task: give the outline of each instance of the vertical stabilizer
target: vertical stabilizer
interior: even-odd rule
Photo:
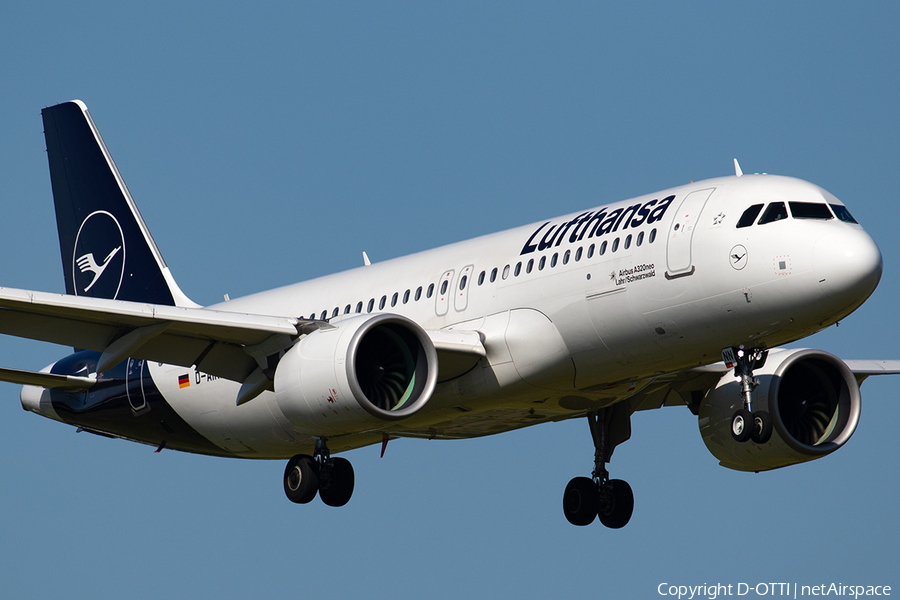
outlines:
[[[42,109],[42,114],[67,294],[177,306],[199,306],[187,298],[176,284],[142,218],[84,103],[77,100]]]

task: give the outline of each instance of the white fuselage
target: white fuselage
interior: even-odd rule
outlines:
[[[810,335],[851,313],[872,293],[881,273],[881,252],[859,225],[839,219],[788,218],[737,228],[738,219],[751,205],[795,202],[840,205],[839,201],[819,187],[800,180],[775,176],[742,176],[703,181],[237,299],[209,308],[240,313],[298,317],[335,322],[360,314],[389,312],[410,318],[426,330],[454,329],[479,332],[488,355],[466,374],[439,384],[427,407],[407,421],[328,440],[335,452],[381,441],[384,434],[429,437],[471,437],[584,414],[587,409],[619,401],[668,373],[719,361],[721,348],[741,344],[772,347]],[[152,363],[149,367],[154,383],[177,413],[197,431],[225,451],[250,458],[289,457],[312,446],[316,426],[299,427],[285,417],[270,391],[239,407],[234,403],[241,385],[191,370],[191,386],[178,385],[186,368]]]

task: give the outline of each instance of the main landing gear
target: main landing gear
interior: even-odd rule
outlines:
[[[630,410],[626,404],[618,404],[611,407],[590,413],[588,419],[595,447],[595,467],[591,477],[576,477],[569,482],[564,493],[563,506],[565,516],[570,523],[581,526],[590,525],[597,516],[602,524],[610,528],[620,528],[625,526],[631,518],[634,505],[633,493],[629,484],[622,480],[610,480],[606,466],[616,446],[630,438]]]
[[[287,496],[291,501],[300,504],[308,503],[318,494],[326,505],[336,507],[345,505],[351,498],[354,486],[354,474],[350,461],[340,457],[331,457],[324,438],[317,438],[314,456],[304,455],[296,455],[289,460],[284,473],[284,489]]]
[[[743,443],[751,440],[758,444],[764,444],[770,439],[773,429],[771,416],[767,411],[752,412],[752,392],[759,384],[759,380],[753,377],[753,371],[764,366],[768,352],[759,348],[746,349],[742,346],[723,349],[722,355],[726,365],[734,365],[735,376],[739,378],[741,383],[741,396],[743,400],[743,408],[737,410],[732,417],[731,428],[732,436],[735,441]]]

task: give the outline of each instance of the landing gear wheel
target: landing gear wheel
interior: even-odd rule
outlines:
[[[353,493],[355,479],[351,463],[345,459],[338,457],[328,460],[323,466],[320,478],[319,496],[326,505],[334,507],[342,506],[348,503]]]
[[[597,485],[592,479],[585,477],[576,477],[569,482],[564,492],[563,507],[566,518],[572,525],[583,526],[591,524],[596,517],[599,498],[599,491]]]
[[[764,444],[770,439],[773,428],[772,419],[768,412],[764,411],[758,411],[753,414],[753,425],[751,435],[751,439],[758,444]]]
[[[307,455],[297,455],[289,460],[284,473],[284,489],[288,499],[295,503],[302,504],[310,502],[315,496],[319,488],[318,466],[314,459]]]
[[[751,436],[754,429],[754,419],[752,414],[746,409],[743,408],[736,411],[733,416],[731,424],[731,431],[733,439],[738,442],[745,442],[751,439]]]
[[[624,527],[629,521],[632,515],[634,506],[634,499],[633,492],[629,484],[623,480],[609,480],[605,490],[600,493],[598,514],[600,522],[607,527],[615,529]]]

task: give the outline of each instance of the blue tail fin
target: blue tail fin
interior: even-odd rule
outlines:
[[[76,100],[43,109],[42,113],[67,294],[177,306],[198,306],[187,298],[176,284],[144,222],[84,103]]]

